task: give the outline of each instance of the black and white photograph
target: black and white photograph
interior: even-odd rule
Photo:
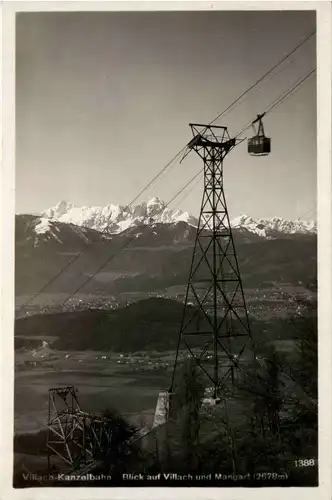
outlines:
[[[65,10],[15,12],[15,196],[14,413],[12,488],[113,487],[173,488],[245,488],[320,487],[319,406],[321,402],[318,347],[320,343],[318,257],[319,223],[317,209],[317,10],[253,8],[246,10]]]

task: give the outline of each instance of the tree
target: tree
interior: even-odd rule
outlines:
[[[183,366],[181,370],[171,398],[170,415],[171,419],[176,422],[176,428],[175,432],[178,436],[179,445],[181,450],[182,464],[187,471],[194,471],[197,465],[197,461],[196,450],[199,444],[200,418],[199,411],[200,413],[201,402],[204,395],[204,388],[200,379],[196,363],[193,358],[189,358]]]
[[[108,409],[103,412],[103,417],[104,421],[103,426],[103,431],[101,434],[101,445],[95,452],[95,459],[103,464],[103,468],[108,471],[121,472],[127,469],[132,462],[137,459],[139,453],[139,449],[133,441],[133,439],[136,433],[136,428],[130,424],[114,409]]]
[[[274,435],[279,433],[280,427],[280,421],[279,414],[282,402],[282,397],[280,389],[280,360],[278,355],[274,346],[271,346],[266,358],[266,389],[263,397],[263,401],[266,407],[269,431]]]
[[[289,320],[289,330],[293,338],[293,350],[278,353],[271,345],[260,360],[261,367],[256,371],[252,367],[249,377],[247,371],[243,388],[250,396],[253,403],[252,408],[251,426],[254,430],[256,421],[260,421],[261,432],[258,439],[253,439],[256,455],[256,448],[261,440],[262,447],[266,446],[266,456],[272,452],[280,464],[288,460],[288,464],[299,456],[317,457],[317,327],[316,304],[300,299],[295,301],[301,306],[300,312]],[[293,480],[299,480],[298,471],[293,470]]]
[[[317,303],[302,299],[296,299],[296,302],[304,309],[297,316],[291,318],[291,323],[296,332],[296,336],[293,356],[289,359],[284,359],[280,366],[282,372],[292,383],[292,399],[294,404],[297,408],[304,407],[307,412],[317,415],[318,369],[318,347],[317,324]]]
[[[247,402],[247,411],[249,423],[254,435],[278,434],[280,425],[279,420],[279,414],[282,403],[282,395],[280,377],[280,360],[275,348],[272,344],[269,344],[265,350],[265,355],[247,368],[242,377],[238,382],[238,386]]]
[[[283,364],[281,368],[285,376],[288,379],[290,388],[289,393],[289,405],[291,409],[288,420],[290,443],[292,447],[297,454],[305,454],[312,456],[317,456],[318,414],[318,351],[317,318],[316,310],[317,304],[308,302],[304,304],[306,309],[297,319],[293,318],[293,324],[296,328],[297,334],[297,339],[295,343],[294,355],[291,361]]]

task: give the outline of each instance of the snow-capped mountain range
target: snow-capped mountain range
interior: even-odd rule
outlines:
[[[263,237],[271,237],[275,234],[281,233],[286,234],[317,234],[317,225],[316,221],[310,220],[311,221],[306,221],[299,219],[292,221],[277,217],[255,220],[246,215],[242,215],[231,220],[231,224],[232,228],[245,229],[248,231]]]
[[[40,221],[35,227],[35,233],[40,234],[46,233],[51,229],[53,221],[84,227],[109,234],[116,234],[128,229],[144,225],[163,224],[173,224],[179,222],[185,222],[192,226],[197,226],[198,222],[197,218],[189,213],[168,208],[164,202],[155,196],[148,201],[131,207],[118,205],[94,206],[85,206],[79,207],[67,202],[63,201],[42,213]],[[255,220],[247,215],[241,215],[231,220],[231,226],[235,229],[246,231],[264,238],[274,238],[281,234],[317,234],[317,223],[313,221],[305,221],[298,219],[293,221],[285,220],[279,217]]]
[[[195,226],[198,222],[196,218],[187,212],[169,209],[163,201],[156,197],[132,207],[118,205],[94,206],[88,206],[78,207],[67,202],[62,201],[55,206],[47,210],[41,215],[45,218],[65,223],[70,223],[110,234],[119,233],[131,227],[161,223],[169,223],[184,222]]]

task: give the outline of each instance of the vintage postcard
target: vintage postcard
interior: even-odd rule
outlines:
[[[331,104],[328,78],[331,58],[331,3],[325,2],[195,4],[131,3],[12,3],[4,5],[4,96],[4,170],[4,186],[8,188],[7,212],[10,249],[5,253],[9,307],[2,307],[8,330],[5,361],[8,401],[13,401],[12,424],[4,424],[11,449],[6,458],[12,497],[33,498],[121,496],[117,488],[126,488],[128,498],[148,497],[190,494],[204,499],[227,494],[229,498],[294,496],[294,487],[305,498],[329,498],[331,353],[330,324],[331,189],[328,150]]]

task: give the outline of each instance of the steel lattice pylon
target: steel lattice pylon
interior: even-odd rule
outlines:
[[[52,454],[57,456],[70,467],[75,467],[77,462],[81,461],[82,450],[81,437],[83,433],[81,422],[77,417],[80,411],[79,403],[77,399],[76,390],[71,386],[58,388],[49,389],[49,404],[47,445],[48,451],[48,468],[51,469],[51,460]]]
[[[48,469],[51,470],[51,458],[57,456],[68,470],[78,470],[81,466],[93,465],[112,448],[112,431],[105,417],[96,416],[81,410],[78,402],[76,389],[70,386],[49,389],[49,406],[47,443],[48,453]]]
[[[202,158],[204,165],[204,190],[195,244],[186,294],[178,347],[170,392],[172,392],[177,368],[179,364],[180,353],[185,351],[203,371],[211,397],[217,400],[221,389],[226,390],[226,380],[230,381],[233,387],[235,378],[244,358],[253,359],[250,328],[244,294],[224,192],[223,159],[240,141],[230,138],[226,127],[190,124],[194,137],[187,147],[195,152]]]

